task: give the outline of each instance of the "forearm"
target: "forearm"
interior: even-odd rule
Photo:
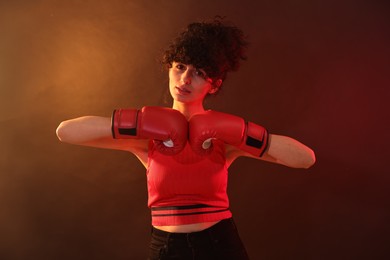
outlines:
[[[154,140],[157,150],[162,153],[171,155],[179,153],[184,147],[187,141],[188,123],[185,117],[179,111],[163,107],[144,107],[140,110],[132,109],[118,109],[114,111],[112,118],[93,116],[86,116],[65,121],[60,124],[57,129],[57,135],[60,141],[73,144],[110,149],[126,150],[134,152],[138,150],[146,151],[148,147],[147,140]],[[164,141],[170,141],[167,146]]]
[[[56,131],[57,136],[60,141],[68,143],[77,144],[81,144],[89,142],[95,140],[103,138],[108,138],[112,137],[111,128],[111,119],[107,117],[91,116],[86,116],[77,118],[61,122]]]
[[[264,154],[263,159],[288,166],[294,168],[308,168],[312,166],[315,162],[315,155],[312,149],[292,138],[285,136],[271,134],[269,137],[269,144],[267,152]]]

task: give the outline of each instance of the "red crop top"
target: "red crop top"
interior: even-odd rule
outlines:
[[[208,155],[202,156],[195,154],[187,143],[183,151],[178,154],[173,156],[163,155],[154,148],[153,142],[150,142],[149,149],[147,175],[148,197],[148,205],[151,209],[152,221],[152,225],[157,226],[178,225],[217,221],[231,217],[232,215],[229,209],[229,203],[227,192],[228,173],[226,164],[225,155],[224,143],[219,141],[215,141],[213,152]]]

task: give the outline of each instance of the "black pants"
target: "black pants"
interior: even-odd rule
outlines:
[[[190,233],[171,233],[152,228],[152,234],[150,246],[149,260],[155,260],[159,259],[163,260],[167,259],[188,260],[220,260],[248,260],[249,258],[242,242],[240,238],[234,221],[230,218],[221,221],[215,225],[203,231]]]

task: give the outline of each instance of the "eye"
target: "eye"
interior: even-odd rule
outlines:
[[[177,63],[175,67],[177,68],[175,69],[181,70],[185,70],[185,66],[183,64],[179,63]]]
[[[202,77],[203,78],[207,78],[206,74],[203,70],[197,69],[196,68],[195,73],[196,75]]]

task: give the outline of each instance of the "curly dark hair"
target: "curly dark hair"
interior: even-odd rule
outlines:
[[[185,30],[171,43],[169,47],[164,53],[162,63],[170,68],[173,62],[180,62],[186,64],[190,64],[197,68],[202,69],[207,73],[207,76],[214,80],[220,79],[225,80],[227,72],[238,70],[241,60],[246,60],[245,49],[248,44],[242,31],[234,25],[228,24],[222,21],[222,19],[215,18],[212,22],[197,22],[189,24]]]

